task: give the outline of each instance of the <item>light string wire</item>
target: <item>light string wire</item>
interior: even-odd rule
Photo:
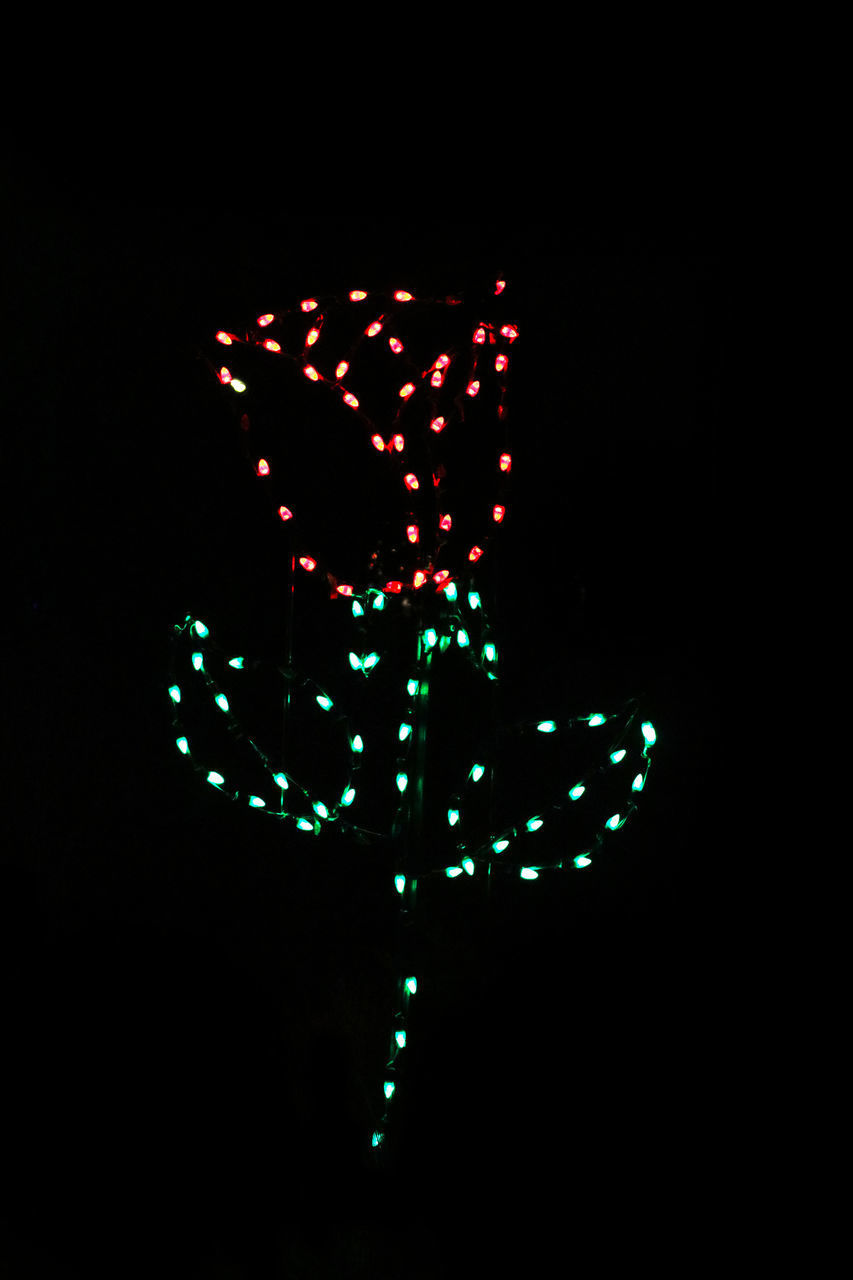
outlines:
[[[389,427],[382,432],[342,381],[364,343],[380,334],[391,311],[390,352],[409,361],[400,307],[416,301],[408,292],[372,296],[374,317],[334,364],[334,381],[318,370],[332,366],[308,350],[319,342],[323,316],[334,305],[365,302],[369,295],[359,290],[342,299],[307,299],[288,312],[263,314],[243,338],[220,330],[215,337],[222,347],[253,345],[291,362],[361,415],[371,448],[396,464],[408,543],[392,548],[394,577],[376,554],[359,581],[341,582],[339,574],[307,545],[301,528],[290,556],[288,662],[276,671],[285,684],[281,761],[273,761],[241,725],[231,706],[239,704],[240,681],[267,666],[261,659],[226,655],[204,621],[189,614],[174,628],[169,690],[177,747],[209,784],[228,797],[293,825],[302,836],[335,833],[358,843],[391,848],[397,906],[393,963],[395,996],[381,1098],[371,1110],[370,1160],[389,1164],[388,1136],[400,1079],[398,1062],[409,1041],[410,1005],[420,982],[412,946],[418,879],[426,876],[465,877],[484,867],[488,889],[493,871],[530,880],[549,873],[589,867],[609,834],[625,826],[646,783],[656,732],[635,697],[613,710],[553,720],[523,720],[506,727],[497,716],[494,690],[499,678],[497,645],[482,598],[478,563],[507,512],[507,480],[513,464],[506,432],[506,356],[494,359],[496,414],[503,437],[496,453],[498,488],[490,511],[493,528],[481,524],[476,540],[454,537],[457,513],[446,499],[448,472],[435,444],[447,427],[465,422],[465,395],[475,399],[483,385],[483,348],[515,342],[519,329],[510,321],[480,321],[469,330],[472,350],[450,405],[439,404],[438,393],[451,390],[447,375],[464,346],[449,344],[419,373],[425,406],[420,425],[432,484],[422,486],[431,499],[413,516],[411,500],[417,426],[408,411],[417,401],[418,384],[410,377]],[[424,834],[424,777],[427,769],[429,686],[433,663],[449,652],[462,657],[492,688],[490,724],[465,775],[447,799],[445,849],[427,853]],[[513,742],[527,752],[531,739],[552,741],[609,724],[607,739],[551,801],[499,827],[493,822],[496,750]],[[347,658],[340,663],[339,688],[326,688],[291,666],[296,562],[305,573],[306,605],[348,599],[351,630]],[[297,699],[302,717],[306,706],[336,728],[345,783],[336,795],[319,796],[286,765],[286,720],[293,715]],[[211,705],[259,779],[253,786],[236,785],[195,747],[196,735],[183,722],[187,684]],[[394,804],[390,805],[387,830],[358,822],[360,773],[366,741],[373,747],[392,733],[396,723]],[[377,717],[361,709],[357,729],[354,705],[379,668],[397,672],[396,714]],[[598,782],[621,777],[624,799],[615,810],[607,793],[599,797],[598,822],[579,842],[575,813],[590,806]],[[240,434],[252,472],[266,484],[274,470],[269,460],[250,445],[251,419],[240,405]],[[247,390],[238,361],[229,355],[230,368],[205,359],[220,386],[244,398]],[[416,650],[402,681],[394,625],[405,611]],[[298,354],[284,350],[285,320],[313,315]],[[293,538],[294,510],[273,496],[274,516]],[[474,802],[485,777],[488,796],[485,813]],[[571,837],[575,846],[556,855],[553,849]],[[498,280],[493,297],[501,297],[507,284]],[[452,296],[444,304],[460,308],[462,299]]]

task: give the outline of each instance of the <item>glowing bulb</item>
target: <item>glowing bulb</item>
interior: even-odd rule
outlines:
[[[417,490],[419,487],[419,482],[417,478],[413,473],[409,473],[404,478],[404,482],[407,488],[411,490]]]
[[[576,784],[569,792],[569,798],[576,800],[580,798],[584,794],[586,787],[581,784]]]
[[[305,365],[304,372],[305,376],[314,381],[320,380],[320,376],[316,369],[309,365]]]
[[[266,349],[273,352],[280,352],[281,348],[279,343],[271,339],[264,341],[263,346]]]
[[[588,722],[591,727],[598,726],[605,723],[606,717],[601,714],[595,714],[590,716]]]
[[[300,557],[299,560],[300,565],[307,571],[313,571],[316,567],[316,561],[311,558],[312,557]]]
[[[394,295],[394,299],[398,301],[408,301],[413,300],[413,295],[403,290],[397,290]]]
[[[224,777],[216,771],[210,771],[207,776],[207,781],[211,783],[211,785],[222,785],[225,781]]]
[[[415,994],[417,991],[417,981],[416,977],[407,977],[405,985],[407,991],[411,994]]]
[[[401,874],[395,875],[395,887],[398,893],[402,895],[404,891],[406,881],[406,877]]]
[[[181,737],[176,740],[176,744],[183,755],[189,753],[189,747],[187,737]]]
[[[284,773],[278,773],[273,776],[273,781],[278,785],[280,789],[285,790],[289,789],[289,785],[286,777]]]
[[[215,336],[217,341],[224,345],[232,345],[232,337],[223,331],[218,331]]]
[[[260,797],[251,795],[248,802],[251,807],[261,808],[259,807],[266,807],[266,802]]]
[[[229,705],[227,697],[223,694],[218,694],[214,699],[217,705],[225,712],[229,712]]]
[[[293,518],[293,513],[285,506],[280,506],[278,510],[280,517],[283,521],[286,521]]]
[[[456,825],[459,821],[459,809],[448,809],[448,822],[450,826]]]
[[[466,392],[469,396],[474,397],[478,394],[480,387],[479,381],[473,381],[466,387]]]
[[[356,753],[361,753],[363,750],[363,740],[361,735],[355,735],[351,744],[352,751]]]
[[[367,296],[366,291],[356,290],[352,290],[349,295],[350,300],[357,301],[364,300]]]
[[[385,446],[382,437],[377,433],[372,436],[371,441],[377,451],[384,451]]]
[[[406,790],[408,782],[408,778],[406,774],[402,772],[399,772],[396,777],[396,785],[401,793]]]
[[[452,526],[452,518],[450,514],[441,515],[440,524],[440,528],[445,531],[449,531]]]
[[[300,307],[303,312],[310,312],[317,308],[318,304],[315,299],[306,299],[301,302]]]
[[[342,361],[336,366],[335,373],[336,380],[340,380],[345,375],[349,367],[348,361]]]
[[[400,398],[408,399],[413,393],[415,389],[415,385],[409,382],[403,385],[400,390],[399,393]]]
[[[258,476],[265,476],[270,474],[270,467],[266,459],[260,459],[258,463],[257,472]]]
[[[411,543],[417,543],[419,536],[418,525],[409,525],[407,528],[407,534],[408,538]]]
[[[326,695],[322,694],[316,696],[316,700],[321,707],[325,710],[329,710],[334,706],[332,699]]]
[[[483,555],[483,549],[478,546],[474,546],[469,553],[469,561],[476,562]]]
[[[641,727],[645,740],[648,745],[653,745],[656,741],[656,733],[653,725],[649,722],[643,722]]]
[[[496,522],[501,522],[504,516],[506,509],[503,505],[495,505],[493,509],[493,517]]]
[[[538,731],[545,733],[553,733],[556,729],[556,723],[552,720],[547,720],[537,724]]]
[[[348,392],[343,395],[343,401],[350,407],[356,410],[359,406],[359,401],[355,396]]]
[[[375,320],[368,328],[365,332],[368,337],[374,336],[380,332],[382,328],[381,322]]]
[[[430,422],[430,429],[439,434],[446,424],[444,417],[439,416]]]
[[[512,462],[510,453],[504,453],[500,456],[499,465],[502,472],[510,472]]]
[[[261,327],[267,327],[274,319],[274,315],[267,313],[257,318],[257,324]]]
[[[626,749],[622,749],[611,753],[610,758],[613,763],[618,763],[625,757],[626,753]]]
[[[485,772],[485,767],[481,764],[475,764],[472,768],[469,775],[472,781],[477,782],[482,778]]]
[[[532,868],[527,867],[522,867],[520,873],[520,877],[529,880],[538,878],[538,871]]]

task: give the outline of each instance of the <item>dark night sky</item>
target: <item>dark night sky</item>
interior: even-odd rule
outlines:
[[[503,234],[496,224],[272,216],[266,226],[246,214],[116,200],[49,205],[23,196],[6,210],[7,280],[16,315],[6,354],[4,629],[7,839],[0,863],[5,985],[4,1195],[10,1235],[69,1258],[144,1234],[136,1256],[168,1237],[190,1257],[270,1258],[280,1242],[354,1220],[395,1239],[409,1194],[417,1201],[424,1258],[446,1256],[440,1205],[541,1214],[592,1232],[614,1207],[642,1217],[648,1166],[669,1168],[661,1195],[670,1206],[693,1175],[684,1137],[696,1129],[695,936],[710,859],[705,836],[715,740],[721,543],[717,471],[720,379],[719,262],[690,244],[563,249],[559,221],[529,216]],[[202,788],[174,749],[167,690],[168,630],[202,599],[223,617],[270,588],[270,554],[235,442],[206,416],[192,344],[261,310],[290,305],[308,293],[343,293],[357,281],[436,294],[500,275],[516,290],[520,339],[511,391],[515,505],[501,550],[500,621],[507,703],[522,716],[643,692],[659,738],[647,791],[609,856],[586,873],[499,888],[492,903],[444,881],[423,895],[428,961],[410,1032],[413,1045],[401,1119],[400,1178],[385,1183],[361,1165],[387,1037],[390,993],[381,984],[394,907],[368,851],[330,850],[308,865],[278,827]]]

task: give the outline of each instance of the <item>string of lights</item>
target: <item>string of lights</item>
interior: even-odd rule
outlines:
[[[419,989],[409,941],[419,878],[506,874],[526,880],[590,866],[610,834],[625,826],[646,783],[657,733],[635,698],[612,710],[484,727],[481,743],[445,797],[439,837],[425,834],[425,778],[428,760],[430,687],[450,658],[493,691],[499,680],[498,645],[484,604],[480,562],[507,513],[512,456],[507,431],[508,348],[519,338],[518,326],[494,310],[505,301],[506,282],[500,280],[473,320],[460,297],[418,300],[402,289],[390,297],[353,290],[344,299],[309,298],[287,311],[263,314],[243,333],[219,330],[214,340],[228,351],[227,366],[205,356],[207,366],[233,405],[247,463],[265,490],[275,528],[288,532],[287,562],[302,569],[306,609],[330,610],[328,627],[341,641],[333,678],[321,684],[287,662],[274,668],[256,656],[228,654],[205,621],[189,614],[174,627],[169,690],[177,748],[202,778],[224,796],[281,821],[302,839],[331,835],[391,850],[397,916],[396,973],[389,1048],[369,1144],[377,1159],[386,1147],[403,1050],[409,1045],[411,999]],[[318,410],[327,451],[333,449],[333,428],[348,429],[328,406],[354,414],[366,448],[384,469],[393,537],[382,555],[377,549],[357,573],[321,553],[312,541],[311,511],[303,509],[286,462],[287,430],[267,406],[277,390],[259,361],[278,361],[326,396]],[[481,796],[536,743],[573,740],[580,742],[574,772],[532,809],[501,822]],[[321,750],[323,783],[307,777],[308,759],[289,759],[261,742],[260,722],[252,721],[252,681],[278,692],[260,699],[261,706],[288,706],[287,715]],[[365,810],[364,760],[374,750],[394,760],[381,826]],[[435,329],[448,314],[457,323],[451,341]],[[381,384],[393,388],[381,412],[372,406]],[[465,462],[473,460],[485,482],[472,488]],[[473,448],[453,452],[453,438],[467,431]],[[364,693],[384,679],[381,694],[372,704]],[[371,376],[359,381],[360,366],[371,362]],[[335,326],[341,314],[356,327]]]

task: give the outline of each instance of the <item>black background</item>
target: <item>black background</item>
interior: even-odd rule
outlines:
[[[4,514],[5,842],[0,868],[4,976],[3,1225],[8,1274],[62,1275],[159,1270],[198,1276],[457,1275],[494,1257],[523,1270],[567,1230],[590,1256],[626,1246],[701,1199],[706,1070],[696,1033],[701,969],[696,938],[713,861],[706,832],[713,807],[724,519],[719,512],[720,261],[696,244],[633,240],[568,248],[559,218],[535,215],[512,220],[301,215],[123,198],[47,200],[19,191],[5,211],[12,326],[5,344]],[[269,590],[265,526],[235,442],[210,417],[193,346],[216,330],[315,293],[398,287],[435,295],[502,277],[510,281],[520,333],[511,387],[514,487],[496,601],[508,714],[531,715],[642,693],[658,734],[647,791],[607,857],[583,874],[497,887],[488,904],[474,885],[436,883],[423,893],[426,960],[415,1007],[394,1174],[373,1172],[364,1161],[388,1034],[387,968],[393,909],[382,872],[363,851],[321,852],[308,863],[273,823],[229,805],[195,780],[174,748],[167,685],[169,627],[202,602],[226,617]]]

